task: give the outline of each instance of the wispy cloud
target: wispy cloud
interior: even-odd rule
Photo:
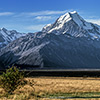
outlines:
[[[33,25],[25,27],[25,29],[29,30],[30,31],[38,31],[42,30],[42,28],[46,25],[42,24],[39,24],[41,25]]]
[[[85,19],[89,22],[90,22],[100,25],[100,19]]]
[[[13,15],[15,13],[9,12],[0,12],[0,16],[6,16]]]
[[[48,15],[57,14],[61,14],[66,12],[66,10],[64,11],[43,11],[37,12],[25,13],[23,14],[26,14],[30,16],[34,16],[43,15]]]
[[[67,10],[57,11],[50,11],[46,10],[48,11],[44,11],[32,12],[24,12],[23,14],[23,12],[15,16],[15,17],[26,16],[30,17],[35,16],[39,16],[52,15],[63,14],[71,10]]]
[[[5,27],[9,29],[15,29],[21,32],[32,32],[41,31],[43,27],[47,24],[51,23],[57,19],[55,18],[57,18],[62,14],[67,13],[67,12],[72,10],[68,10],[54,11],[47,11],[49,10],[45,11],[31,12],[18,12],[20,13],[16,12],[12,13],[14,12],[0,12],[0,16],[9,16],[11,17],[9,17],[5,19],[7,21],[3,21],[4,19],[2,21],[2,18],[0,18],[0,23],[1,27]],[[10,16],[11,14],[12,16]]]
[[[46,21],[50,20],[55,19],[55,16],[38,16],[34,18],[37,20],[42,21]]]
[[[89,19],[98,19],[100,17],[98,16],[88,16]]]

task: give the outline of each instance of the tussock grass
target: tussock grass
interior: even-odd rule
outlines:
[[[74,77],[53,77],[55,78],[51,77],[42,77],[40,78],[31,78],[35,81],[36,81],[37,84],[40,84],[40,86],[35,86],[36,92],[42,91],[46,93],[60,93],[58,92],[63,93],[74,93],[83,92],[81,93],[88,92],[100,92],[100,78],[86,78],[80,77],[82,78],[78,77],[80,78],[76,77],[78,78]]]
[[[51,97],[61,96],[70,97],[78,97],[76,96],[81,97],[99,97],[100,95],[100,78],[95,78],[73,77],[35,77],[33,78],[26,78],[26,80],[34,82],[34,88],[33,88],[29,85],[28,84],[21,88],[14,91],[15,92],[11,95],[4,95],[4,92],[2,88],[0,88],[0,100],[52,100],[48,98]],[[99,98],[94,99],[94,98],[92,99],[88,98],[87,100],[100,100]],[[78,99],[80,100],[85,100],[87,99]],[[58,100],[64,100],[62,99],[56,99]],[[74,100],[72,99],[66,99],[69,100]],[[47,98],[42,98],[45,97]],[[55,100],[55,99],[51,99],[54,100]],[[73,99],[76,100],[77,100],[77,99]]]

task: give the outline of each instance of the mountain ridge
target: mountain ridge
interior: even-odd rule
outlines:
[[[54,24],[50,24],[46,26],[42,29],[42,31],[31,34],[27,34],[26,36],[21,37],[14,41],[9,44],[0,50],[0,62],[1,62],[0,66],[2,66],[6,67],[10,65],[15,64],[23,65],[23,64],[27,65],[38,66],[41,68],[56,68],[75,69],[99,69],[100,67],[100,43],[100,30],[99,26],[94,25],[96,24],[86,22],[83,18],[82,20],[82,24],[75,24],[77,23],[72,20],[74,19],[67,20],[68,16],[67,16],[69,13],[63,15],[56,20]],[[75,12],[71,13],[71,11],[70,14],[72,14],[74,17],[73,13],[79,15]],[[68,21],[61,21],[61,19],[64,20],[64,18]],[[59,24],[59,18],[61,22]],[[92,27],[87,27],[87,26],[91,26]],[[66,15],[66,19],[65,17]],[[84,21],[84,25],[83,23]]]
[[[70,24],[71,25],[75,27],[76,26],[78,26],[78,30],[81,30],[79,31],[80,33],[80,34],[77,34],[79,36],[83,35],[84,36],[88,37],[88,35],[92,37],[92,39],[97,39],[95,38],[99,39],[100,37],[100,26],[97,25],[86,21],[75,11],[72,12],[69,12],[61,16],[56,20],[54,24],[49,24],[44,27],[42,31],[44,32],[51,33],[52,32],[53,34],[53,32],[59,35],[60,33],[64,34],[67,33],[73,36],[74,36],[74,34],[76,35],[76,34],[77,33],[71,32],[69,32],[68,31],[70,27],[70,31],[71,29],[72,31],[73,29],[73,27],[72,27],[72,30],[71,28],[71,26],[69,27],[67,29],[66,23],[67,25]],[[82,33],[89,33],[86,35],[87,34],[81,34],[81,33],[82,30]],[[74,33],[73,35],[72,33],[73,33]],[[94,34],[95,33],[97,34]]]
[[[0,31],[0,48],[4,47],[5,46],[11,42],[15,40],[20,37],[25,35],[25,33],[20,33],[15,30],[10,30],[10,31],[5,28],[1,28]]]

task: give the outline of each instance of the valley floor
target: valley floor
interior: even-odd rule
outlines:
[[[99,97],[100,99],[100,78],[84,77],[34,77],[32,78],[25,78],[29,81],[32,81],[33,80],[34,85],[34,89],[28,85],[25,86],[20,89],[16,89],[18,90],[14,91],[14,94],[12,95],[7,96],[2,95],[4,90],[0,89],[0,95],[1,99],[0,100],[51,100],[51,99],[53,100],[58,99],[56,100],[61,100],[65,99],[70,100],[78,100],[79,97],[79,100],[85,100],[83,99],[92,100],[100,100]]]

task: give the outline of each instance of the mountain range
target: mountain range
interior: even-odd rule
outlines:
[[[8,31],[7,29],[3,28],[1,28],[0,31],[0,48],[4,47],[5,46],[11,42],[15,40],[20,37],[25,35],[25,33],[20,33],[15,30]]]
[[[6,46],[0,49],[0,66],[1,68],[5,68],[10,65],[14,64],[23,65],[38,66],[41,68],[48,68],[72,69],[100,69],[100,26],[96,24],[91,23],[86,21],[75,11],[73,12],[69,12],[59,17],[53,24],[49,24],[43,27],[43,29],[39,32],[26,34],[26,35],[19,38],[13,41]]]

